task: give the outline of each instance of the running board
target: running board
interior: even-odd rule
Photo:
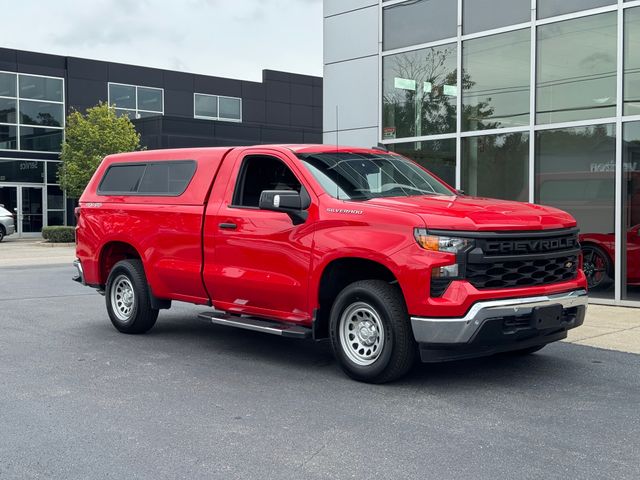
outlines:
[[[295,325],[290,325],[254,317],[245,317],[234,315],[230,315],[223,312],[213,311],[200,313],[198,317],[202,319],[210,321],[215,324],[272,334],[291,338],[304,339],[312,337],[312,329]]]

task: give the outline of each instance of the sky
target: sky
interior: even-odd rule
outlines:
[[[322,76],[322,0],[49,0],[22,0],[8,3],[2,24],[1,47],[87,58],[248,80],[261,81],[263,68]]]

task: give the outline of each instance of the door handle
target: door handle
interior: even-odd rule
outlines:
[[[235,229],[237,228],[237,224],[233,223],[220,223],[219,226],[220,229]]]

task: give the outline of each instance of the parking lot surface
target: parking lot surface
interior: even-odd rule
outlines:
[[[303,342],[207,324],[195,316],[205,308],[179,304],[161,313],[156,327],[147,335],[129,336],[118,333],[107,320],[103,296],[70,281],[72,267],[55,265],[35,267],[0,267],[0,479],[171,478],[474,478],[593,478],[640,479],[640,356],[567,343],[552,344],[536,355],[518,359],[502,357],[431,366],[420,365],[403,381],[381,387],[349,381],[339,370],[326,343]]]

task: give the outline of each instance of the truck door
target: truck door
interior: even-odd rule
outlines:
[[[234,162],[227,187],[219,202],[219,207],[207,209],[204,241],[205,255],[204,280],[215,307],[227,311],[244,314],[260,315],[293,322],[308,323],[311,318],[308,308],[308,286],[313,236],[313,221],[317,213],[314,194],[302,182],[295,163],[282,153],[271,150],[246,149],[239,152],[236,158],[228,161]],[[298,192],[305,188],[313,200],[308,219],[303,224],[295,225],[286,213],[258,209],[260,195],[263,190],[294,190]],[[211,202],[216,201],[213,191]]]

